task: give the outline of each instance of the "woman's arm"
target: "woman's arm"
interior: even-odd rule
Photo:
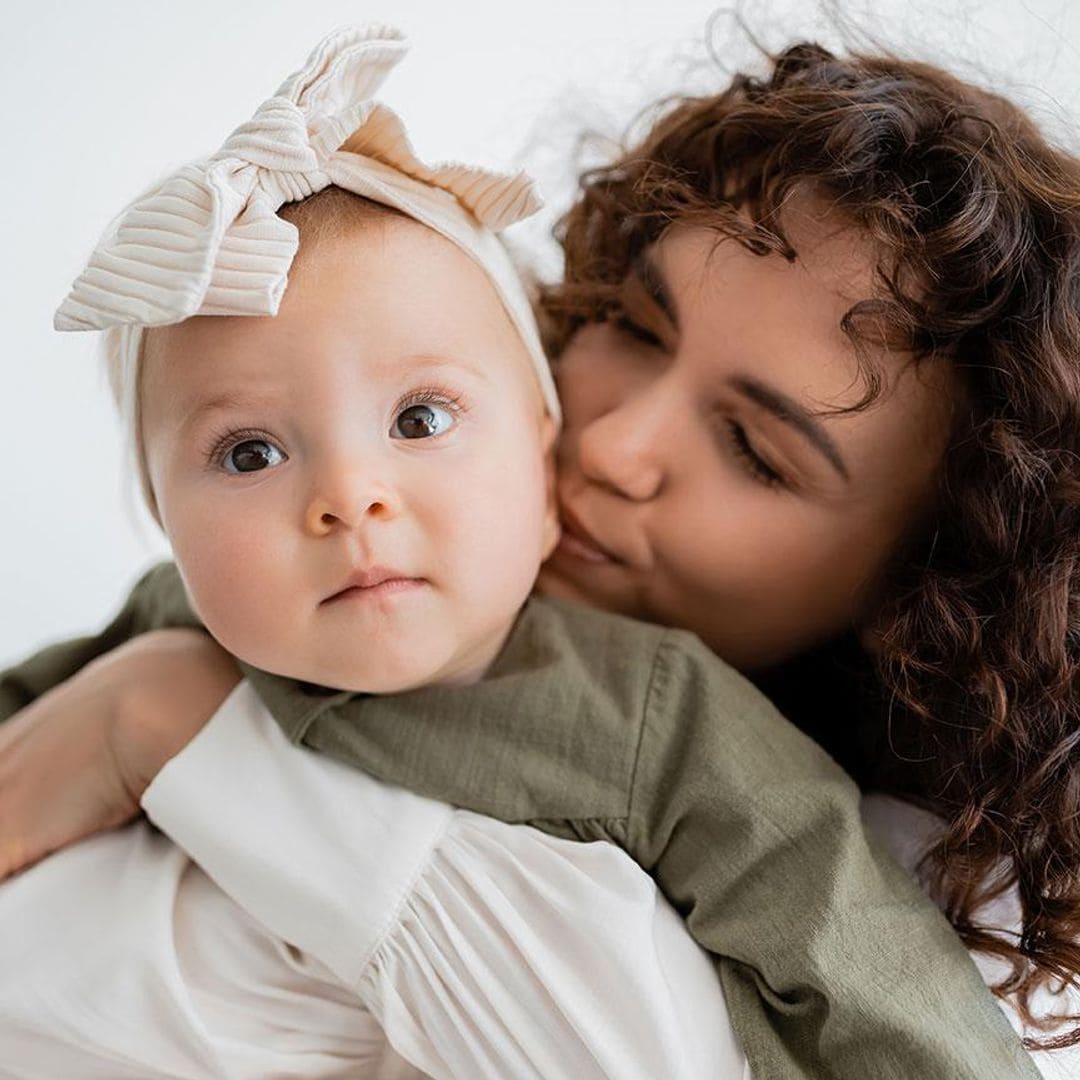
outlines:
[[[248,683],[241,683],[202,732],[162,770],[142,798],[150,818],[191,854],[224,890],[272,931],[328,966],[379,1019],[396,1050],[429,1074],[479,1077],[744,1077],[746,1063],[732,1036],[715,971],[648,878],[626,855],[611,845],[572,843],[425,800],[290,744]]]
[[[201,727],[241,676],[231,658],[209,638],[191,607],[175,564],[167,562],[156,564],[136,582],[117,615],[98,633],[50,645],[0,673],[0,881],[60,847],[133,818],[138,812],[137,798],[161,765]]]
[[[182,581],[174,563],[164,562],[155,565],[136,582],[120,610],[102,630],[96,633],[46,646],[17,664],[0,671],[0,722],[7,720],[90,664],[138,635],[151,630],[169,627],[202,629],[201,624],[188,604]]]
[[[0,726],[0,880],[30,865],[51,852],[94,833],[122,824],[139,814],[138,798],[158,769],[199,730],[241,677],[231,658],[204,633],[186,629],[166,629],[143,634],[86,663],[70,677],[49,689],[35,682],[31,701]],[[12,676],[5,685],[30,685],[25,678]],[[34,670],[55,669],[55,665],[37,665]]]

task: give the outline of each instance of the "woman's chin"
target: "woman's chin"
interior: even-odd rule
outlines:
[[[616,580],[622,576],[618,571],[626,569],[618,564],[595,566],[568,557],[558,549],[541,567],[535,589],[542,595],[631,616],[642,617],[631,597],[624,581]]]

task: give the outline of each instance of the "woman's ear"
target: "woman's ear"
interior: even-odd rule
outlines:
[[[558,512],[556,492],[556,478],[555,445],[558,433],[558,426],[551,416],[545,413],[541,420],[541,446],[544,457],[545,475],[545,508],[542,543],[541,561],[546,560],[554,550],[559,541],[561,530]]]
[[[883,641],[887,634],[888,628],[885,619],[879,616],[868,620],[856,628],[856,635],[860,645],[868,657],[875,658],[881,654]]]
[[[880,652],[881,639],[878,630],[872,627],[867,627],[860,630],[858,634],[858,639],[862,648],[867,655],[873,657],[877,656]]]

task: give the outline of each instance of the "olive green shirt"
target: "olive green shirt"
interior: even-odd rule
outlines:
[[[482,681],[468,686],[432,687],[381,697],[316,687],[240,665],[289,738],[425,796],[565,838],[616,842],[650,873],[683,917],[692,936],[715,956],[734,1028],[756,1079],[845,1077],[854,1080],[1001,1080],[1039,1075],[954,931],[909,876],[862,827],[856,786],[820,748],[781,716],[754,686],[687,633],[562,603],[533,598],[523,609],[502,651]],[[143,576],[118,616],[101,634],[46,649],[0,676],[0,720],[132,635],[163,626],[199,626],[175,566],[166,562]]]

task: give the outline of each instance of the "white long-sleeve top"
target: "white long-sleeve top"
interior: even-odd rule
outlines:
[[[0,980],[0,1077],[370,1077],[565,1078],[749,1077],[732,1034],[714,968],[645,873],[613,845],[575,843],[434,803],[289,744],[247,683],[241,683],[206,727],[157,777],[142,799],[149,818],[175,838],[179,847],[142,822],[59,853],[0,887],[0,970],[19,977]]]

